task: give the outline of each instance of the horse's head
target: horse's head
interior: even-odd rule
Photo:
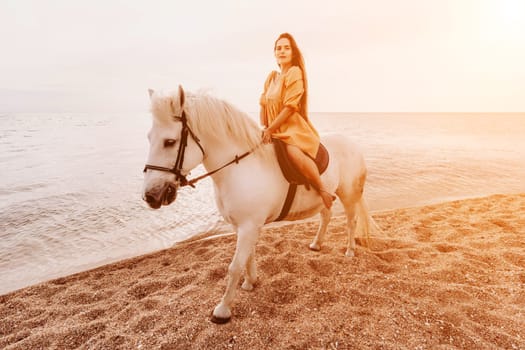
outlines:
[[[184,108],[185,96],[183,89],[179,86],[178,92],[168,95],[164,95],[150,89],[151,110],[153,117],[152,127],[148,134],[150,146],[148,159],[144,172],[143,198],[151,208],[157,209],[164,205],[169,205],[175,200],[179,186],[184,184],[186,180],[185,176],[202,161],[204,156],[203,151],[188,123],[186,117],[186,112]]]

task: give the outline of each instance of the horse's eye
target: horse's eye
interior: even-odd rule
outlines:
[[[164,147],[173,147],[175,145],[176,141],[177,140],[172,139],[168,139],[164,141]]]

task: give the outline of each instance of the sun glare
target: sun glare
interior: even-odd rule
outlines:
[[[491,6],[486,8],[486,12],[483,17],[484,26],[484,30],[486,37],[494,40],[519,44],[519,40],[523,40],[525,31],[525,1],[521,0],[501,0],[499,1],[491,2]]]
[[[501,14],[502,18],[507,24],[512,25],[517,25],[525,19],[525,2],[522,0],[500,0],[499,5],[501,8]]]

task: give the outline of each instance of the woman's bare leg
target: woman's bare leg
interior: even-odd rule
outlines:
[[[327,191],[321,181],[319,172],[317,166],[314,161],[310,158],[301,150],[296,146],[291,145],[287,144],[286,146],[287,152],[289,157],[302,174],[312,183],[314,187],[319,193],[326,207],[326,208],[330,209],[332,205],[333,200],[333,196]]]

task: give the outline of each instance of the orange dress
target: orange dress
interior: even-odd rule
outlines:
[[[301,98],[304,92],[303,74],[300,68],[296,66],[292,66],[284,75],[274,71],[271,72],[266,80],[264,87],[264,91],[260,99],[260,103],[265,109],[267,120],[269,125],[275,120],[284,107],[291,107],[295,112],[287,118],[272,135],[273,138],[277,138],[288,144],[295,145],[312,158],[315,159],[318,151],[320,140],[319,136],[317,132],[306,116],[301,116],[299,106]]]

